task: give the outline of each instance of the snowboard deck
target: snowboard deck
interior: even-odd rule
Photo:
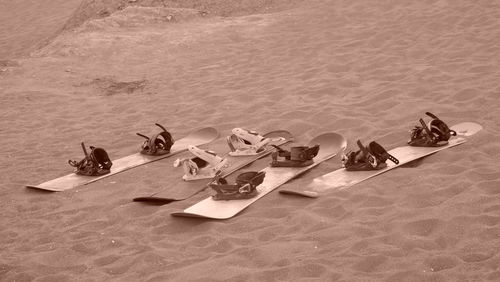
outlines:
[[[211,219],[227,219],[234,216],[255,202],[259,199],[290,180],[313,168],[323,162],[333,157],[341,151],[345,149],[347,144],[345,139],[340,135],[336,133],[326,133],[313,138],[309,143],[310,147],[319,143],[320,149],[318,154],[314,159],[314,163],[305,167],[267,167],[261,171],[267,172],[263,181],[257,188],[258,193],[256,197],[248,199],[231,200],[223,201],[216,201],[209,197],[188,208],[183,211],[171,213],[172,216],[189,217],[193,217]]]
[[[116,160],[112,160],[113,164],[110,173],[99,176],[92,176],[80,175],[73,173],[36,185],[26,185],[27,188],[39,189],[56,192],[68,190],[79,186],[88,184],[138,166],[163,159],[187,150],[187,145],[192,145],[199,146],[211,142],[216,139],[219,135],[218,131],[215,128],[207,127],[192,132],[188,135],[175,141],[170,150],[169,154],[157,156],[145,155],[140,153],[136,153]]]
[[[407,163],[455,146],[465,143],[466,139],[462,137],[453,137],[446,146],[438,147],[418,147],[408,146],[398,147],[387,152],[399,160],[399,164],[395,164],[389,161],[386,168],[380,170],[364,171],[347,171],[343,168],[334,171],[313,179],[309,185],[295,189],[285,189],[278,191],[282,194],[286,194],[295,195],[313,198],[317,197],[324,192],[334,190],[341,190],[391,170]],[[458,136],[470,136],[481,130],[482,126],[476,123],[467,122],[452,126],[451,129],[455,130]]]
[[[168,185],[160,191],[149,196],[133,198],[133,201],[140,202],[149,202],[157,204],[166,204],[175,201],[179,201],[187,199],[206,189],[211,179],[203,179],[188,181],[181,180],[183,170],[179,168],[179,181]],[[273,150],[271,144],[280,146],[293,141],[293,137],[290,132],[283,130],[278,130],[276,131],[272,131],[263,135],[265,137],[275,139],[282,137],[284,140],[279,140],[271,141],[264,151],[259,154],[251,156],[230,156],[228,151],[222,156],[227,159],[227,167],[224,168],[222,172],[222,177],[226,177],[234,172],[251,163],[270,154]],[[225,139],[218,145],[226,150],[229,150]]]

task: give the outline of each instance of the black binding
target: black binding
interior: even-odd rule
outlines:
[[[255,197],[258,193],[256,187],[262,183],[264,179],[265,175],[264,171],[257,172],[253,171],[241,173],[236,179],[236,184],[228,184],[227,180],[221,177],[219,173],[208,186],[213,190],[217,193],[211,197],[215,200],[228,200],[247,199]]]
[[[343,157],[343,164],[346,170],[351,171],[374,170],[378,170],[387,167],[386,161],[389,160],[396,164],[399,164],[399,160],[390,154],[378,143],[374,141],[370,142],[367,147],[363,146],[363,145],[359,139],[357,143],[359,150],[355,152],[350,152]]]
[[[75,173],[80,175],[97,176],[106,174],[110,173],[110,169],[112,165],[112,163],[107,153],[104,149],[90,146],[91,151],[89,155],[86,149],[83,141],[81,144],[85,157],[80,161],[68,160],[68,163],[72,166],[76,168]]]
[[[312,158],[316,157],[319,151],[320,147],[319,145],[315,145],[311,147],[307,146],[299,146],[291,147],[289,151],[275,145],[271,145],[277,149],[271,155],[272,158],[271,167],[302,167],[310,165],[314,163]]]
[[[424,147],[435,147],[447,145],[450,138],[457,135],[455,131],[450,129],[446,123],[430,112],[426,112],[426,116],[427,115],[432,118],[428,126],[423,119],[418,120],[422,126],[415,126],[410,132],[410,139],[407,143],[411,146]]]
[[[170,153],[171,148],[174,143],[174,140],[171,135],[162,125],[156,123],[154,124],[162,129],[162,132],[153,135],[151,138],[147,136],[140,133],[136,133],[137,135],[142,137],[146,139],[142,145],[141,153],[148,155],[162,155]]]

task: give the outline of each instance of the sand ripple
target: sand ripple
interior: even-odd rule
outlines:
[[[170,7],[131,7],[63,33],[31,57],[0,62],[1,198],[0,281],[71,281],[75,280],[172,281],[494,281],[499,279],[500,197],[500,175],[497,157],[500,153],[500,98],[498,42],[500,35],[500,5],[494,1],[333,1],[315,1],[272,13],[227,17],[209,17],[184,9],[185,20],[169,21]],[[82,157],[79,142],[104,147],[113,159],[135,153],[142,141],[134,132],[148,132],[156,121],[164,125],[178,138],[199,127],[214,126],[226,135],[234,126],[266,131],[277,129],[291,130],[301,143],[324,131],[336,131],[347,137],[350,149],[355,149],[355,140],[378,140],[389,149],[406,143],[408,132],[427,111],[434,112],[451,125],[467,120],[482,124],[485,129],[457,147],[443,151],[347,189],[330,193],[313,200],[271,193],[231,220],[219,221],[173,218],[169,214],[205,198],[206,192],[191,199],[162,206],[147,205],[131,202],[134,196],[148,194],[179,181],[170,160],[149,164],[86,186],[56,194],[24,189],[23,185],[52,179],[72,171],[65,161]],[[337,157],[284,186],[304,186],[313,178],[340,167]],[[262,160],[247,168],[254,170],[264,167],[269,160]]]

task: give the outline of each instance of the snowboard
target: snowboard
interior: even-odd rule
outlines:
[[[467,122],[452,126],[451,129],[456,131],[458,137],[451,138],[446,146],[438,147],[420,147],[406,146],[398,147],[387,152],[399,160],[399,164],[388,161],[386,168],[380,170],[364,171],[347,171],[343,168],[334,171],[314,179],[309,184],[304,187],[298,187],[298,189],[285,189],[278,191],[282,194],[287,194],[296,195],[314,198],[319,196],[323,192],[334,190],[341,190],[391,170],[407,163],[446,149],[457,146],[466,142],[466,136],[473,135],[482,129],[482,126],[476,123]]]
[[[178,182],[169,184],[160,191],[148,196],[134,198],[133,201],[140,202],[149,202],[157,204],[167,204],[174,201],[179,201],[187,199],[206,189],[211,179],[202,179],[190,181],[186,181],[182,180],[183,169],[178,169]],[[219,144],[212,144],[211,149],[217,153],[224,150],[227,152],[222,156],[227,159],[227,165],[222,171],[222,177],[225,177],[245,166],[250,164],[255,161],[268,155],[272,152],[272,147],[269,145],[275,145],[280,146],[293,141],[293,137],[290,132],[283,130],[278,130],[264,134],[263,136],[271,139],[271,141],[265,149],[257,155],[245,156],[233,156],[229,155],[228,148],[226,140],[220,140]]]
[[[234,216],[264,196],[285,183],[325,161],[333,157],[346,148],[347,144],[345,139],[340,135],[336,133],[325,133],[314,138],[309,142],[309,146],[320,145],[320,149],[318,155],[313,159],[314,163],[305,167],[267,167],[263,170],[266,174],[263,182],[257,187],[258,195],[249,199],[244,199],[221,201],[215,201],[211,196],[182,211],[172,213],[173,216],[188,217],[194,217],[212,219],[227,219]]]
[[[79,186],[88,184],[110,176],[141,165],[163,159],[187,150],[187,145],[202,145],[211,142],[216,139],[219,135],[218,131],[214,128],[208,127],[190,133],[186,136],[175,141],[170,149],[170,153],[168,154],[158,156],[146,155],[140,153],[136,153],[116,160],[112,160],[113,164],[108,174],[97,176],[80,175],[73,173],[46,182],[36,185],[26,185],[27,188],[39,189],[57,192],[71,189]]]

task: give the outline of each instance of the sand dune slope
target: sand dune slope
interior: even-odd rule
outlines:
[[[348,281],[496,281],[500,280],[500,172],[497,158],[500,154],[500,58],[498,49],[500,34],[500,5],[494,1],[328,1],[324,0],[273,13],[228,17],[205,17],[192,10],[164,7],[127,7],[105,18],[93,20],[58,36],[46,47],[0,68],[1,119],[0,162],[1,180],[0,280],[11,281],[135,281],[299,281],[303,280]],[[301,142],[325,131],[335,131],[344,135],[353,149],[356,140],[376,140],[389,149],[406,143],[408,131],[429,110],[450,124],[473,120],[485,128],[463,145],[444,151],[342,191],[332,192],[314,200],[271,193],[231,220],[209,221],[170,217],[170,213],[195,203],[206,196],[205,192],[187,201],[158,206],[130,202],[133,197],[148,194],[179,181],[183,172],[172,167],[172,159],[149,164],[86,186],[61,193],[47,193],[26,189],[22,185],[46,181],[72,171],[65,161],[82,157],[79,142],[106,148],[112,159],[135,153],[142,141],[134,132],[155,133],[154,122],[162,123],[176,136],[183,136],[195,128],[213,126],[227,135],[234,126],[266,131],[283,128],[294,133]],[[337,157],[284,186],[304,185],[312,178],[340,167]],[[247,168],[254,170],[265,167],[266,159]]]

